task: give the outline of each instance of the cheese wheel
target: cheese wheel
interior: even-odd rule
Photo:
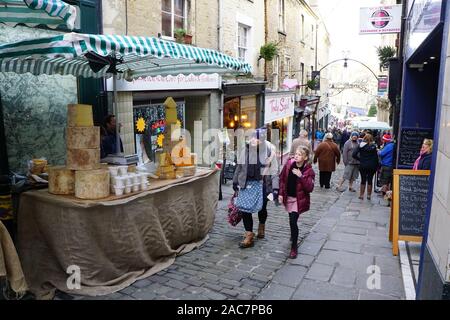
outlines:
[[[96,148],[94,149],[67,149],[67,159],[66,163],[68,169],[75,170],[91,170],[100,168],[100,148]]]
[[[93,127],[67,127],[67,134],[66,141],[68,149],[89,149],[98,148],[100,145],[100,127],[97,126]]]
[[[48,169],[48,189],[49,193],[61,195],[67,195],[74,194],[75,190],[75,171],[68,169],[63,166],[49,166]]]
[[[79,127],[77,126],[86,127],[93,126],[93,119],[92,106],[83,104],[69,104],[68,106],[67,123],[69,127]]]
[[[110,193],[110,175],[108,171],[103,169],[97,169],[99,170],[77,171],[75,173],[75,197],[82,199],[89,199],[93,200],[108,197]]]

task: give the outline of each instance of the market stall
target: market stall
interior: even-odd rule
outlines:
[[[18,219],[19,225],[19,251],[25,275],[32,291],[38,298],[51,299],[55,289],[74,294],[91,295],[104,295],[123,289],[137,280],[147,277],[171,265],[179,254],[188,252],[202,244],[207,239],[207,235],[213,224],[217,205],[219,171],[199,169],[195,176],[171,180],[159,180],[151,181],[149,190],[129,197],[122,198],[118,197],[102,200],[83,200],[68,196],[60,196],[49,194],[45,189],[23,193]],[[68,270],[71,266],[80,269],[81,285],[80,289],[70,290],[67,285]]]
[[[19,236],[19,253],[29,287],[40,298],[52,298],[55,288],[76,294],[101,295],[117,291],[170,265],[177,254],[188,252],[205,241],[214,220],[218,196],[219,176],[216,171],[197,168],[196,156],[184,145],[174,157],[173,149],[184,140],[172,140],[176,127],[176,105],[170,97],[165,102],[167,127],[157,174],[159,180],[151,179],[127,165],[119,176],[115,169],[101,163],[99,150],[100,128],[93,125],[91,107],[84,105],[68,105],[66,142],[67,154],[65,166],[49,169],[49,189],[30,191],[23,194],[20,203],[18,216]],[[77,34],[72,33],[63,35],[0,45],[0,72],[9,72],[39,74],[67,74],[86,77],[109,77],[130,79],[146,75],[167,74],[196,74],[212,72],[250,73],[251,68],[245,63],[216,51],[178,44],[157,38]],[[72,290],[67,281],[73,271],[80,281],[80,289]],[[47,164],[35,163],[41,167]]]

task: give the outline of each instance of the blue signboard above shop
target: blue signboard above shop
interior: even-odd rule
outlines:
[[[406,59],[409,59],[413,54],[436,28],[440,23],[444,21],[443,4],[443,0],[417,0],[409,2],[408,8],[409,6],[406,35],[407,40],[406,47]]]

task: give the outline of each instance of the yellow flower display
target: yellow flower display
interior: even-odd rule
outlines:
[[[136,127],[138,132],[144,132],[146,125],[145,121],[141,116],[136,122]]]

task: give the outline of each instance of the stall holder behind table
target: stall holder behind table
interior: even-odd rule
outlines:
[[[56,289],[73,294],[97,296],[113,293],[127,287],[137,280],[145,278],[166,268],[174,262],[176,256],[190,251],[204,243],[213,224],[217,207],[219,171],[215,170],[199,169],[194,177],[151,182],[149,190],[126,198],[109,201],[101,201],[83,200],[49,194],[46,190],[37,190],[24,193],[21,198],[19,217],[19,253],[26,278],[32,292],[42,299],[52,299]],[[67,285],[69,267],[73,270],[79,268],[81,277],[81,288],[77,290],[70,290]]]

